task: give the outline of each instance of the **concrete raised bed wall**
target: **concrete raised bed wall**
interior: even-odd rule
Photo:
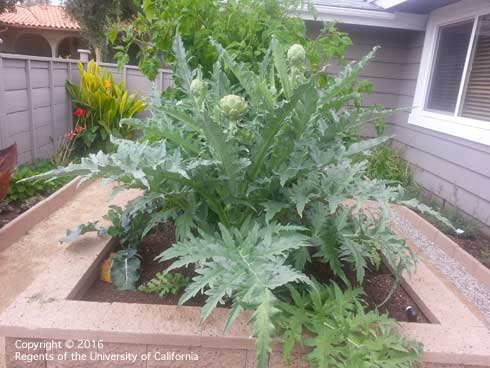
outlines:
[[[0,251],[4,250],[19,239],[36,224],[43,220],[62,206],[68,201],[72,199],[81,188],[79,186],[80,178],[76,178],[71,181],[45,199],[41,201],[25,212],[10,222],[0,229]]]
[[[22,367],[234,367],[250,368],[255,366],[254,340],[245,314],[239,317],[230,330],[222,333],[228,310],[219,307],[203,325],[199,326],[200,307],[187,307],[117,303],[99,303],[73,300],[86,291],[98,275],[100,263],[105,259],[112,246],[110,239],[102,239],[92,235],[86,235],[71,245],[50,263],[49,268],[32,283],[0,317],[0,334],[7,337],[6,346],[7,368]],[[404,334],[423,343],[425,352],[423,359],[425,367],[490,367],[490,332],[479,314],[439,275],[433,271],[430,264],[422,257],[412,278],[404,278],[403,286],[430,320],[432,324],[399,323]],[[425,221],[409,210],[397,207],[393,209],[407,218],[423,232],[435,230],[428,227]],[[104,361],[105,353],[136,354],[136,362]],[[280,347],[276,344],[269,367],[277,368],[288,366],[282,361]],[[29,350],[19,345],[30,341],[54,343],[54,349],[43,347],[36,350]],[[20,359],[30,353],[43,353],[54,359],[28,363]],[[53,235],[58,239],[71,224],[63,223],[57,230],[60,234]],[[292,367],[307,367],[298,355]],[[90,342],[87,348],[77,349],[80,340]],[[135,193],[123,193],[125,201],[134,197]],[[89,360],[97,356],[99,360]],[[81,360],[84,355],[87,360]],[[181,360],[186,357],[191,360]]]

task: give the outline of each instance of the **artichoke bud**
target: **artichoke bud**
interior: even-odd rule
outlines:
[[[205,89],[205,85],[203,81],[200,79],[193,79],[190,85],[190,94],[196,97],[200,96],[204,93]]]
[[[293,44],[288,50],[287,55],[287,59],[290,65],[298,67],[304,65],[306,60],[306,55],[305,50],[303,46],[299,44]]]
[[[231,120],[239,120],[242,115],[247,111],[248,105],[246,101],[242,97],[235,95],[227,95],[220,99],[219,106],[220,110]]]

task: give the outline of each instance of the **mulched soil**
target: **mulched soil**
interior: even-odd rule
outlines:
[[[453,235],[448,235],[450,238],[466,251],[481,262],[484,266],[490,269],[490,238],[480,233],[475,236],[471,238],[463,238]]]
[[[486,267],[490,270],[490,237],[481,232],[478,232],[470,237],[458,236],[453,233],[449,233],[443,232],[462,248],[482,263]],[[424,214],[416,211],[419,215],[432,224],[436,227],[440,229],[437,222],[432,217],[424,215]]]
[[[400,322],[408,322],[406,310],[409,306],[416,309],[417,313],[417,323],[429,323],[429,321],[423,314],[412,299],[404,289],[400,285],[396,288],[391,297],[385,304],[381,305],[392,291],[395,279],[388,269],[383,266],[379,270],[369,269],[366,273],[362,287],[366,294],[365,299],[367,310],[373,310],[377,307],[380,313],[386,314]],[[307,268],[306,273],[319,281],[327,283],[333,280],[342,285],[340,281],[336,280],[334,276],[325,272],[325,265],[321,263],[313,263]],[[355,275],[353,271],[346,271],[347,276],[352,285],[356,286]]]
[[[157,294],[148,294],[137,290],[131,291],[120,291],[115,289],[112,284],[107,283],[97,279],[92,286],[82,298],[85,301],[110,302],[150,304],[176,305],[183,292],[173,295],[168,295],[161,299]],[[138,287],[154,278],[155,274],[164,270],[173,262],[169,261],[163,262],[158,262],[153,259],[175,242],[175,236],[173,228],[169,225],[166,225],[166,230],[146,237],[140,246],[139,253],[141,256],[141,277],[137,286]],[[184,304],[187,306],[203,306],[205,299],[202,295],[198,295]],[[191,278],[196,275],[192,268],[179,268],[174,271],[182,274]]]
[[[169,295],[162,298],[155,294],[149,294],[138,291],[117,291],[112,285],[97,279],[92,286],[81,299],[85,301],[110,302],[175,305],[178,301],[183,292],[176,295]],[[142,258],[142,274],[138,286],[152,279],[156,273],[166,269],[171,262],[165,262],[161,263],[154,261],[155,257],[170,246],[175,241],[174,232],[172,226],[167,226],[165,231],[146,237],[141,245],[139,252]],[[368,272],[363,287],[366,292],[367,309],[373,309],[384,300],[390,291],[394,281],[393,277],[386,269],[375,272]],[[413,301],[403,288],[398,287],[389,301],[379,309],[382,313],[386,313],[399,321],[407,321],[406,310],[407,306],[417,307]],[[315,263],[306,270],[308,274],[314,276],[317,280],[327,282],[335,278],[325,270],[325,266],[319,263]],[[203,306],[205,299],[202,295],[198,295],[184,304],[190,306]],[[190,277],[195,276],[195,272],[189,268],[182,268],[174,271]],[[418,322],[429,323],[419,310],[419,318]]]
[[[7,204],[0,202],[0,228],[4,227],[7,224],[38,203],[46,197],[40,196],[35,196],[23,202],[14,202]]]

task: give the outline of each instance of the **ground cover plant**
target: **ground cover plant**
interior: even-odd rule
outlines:
[[[7,196],[5,200],[7,203],[14,202],[22,202],[32,197],[49,195],[68,182],[69,178],[61,178],[50,181],[46,181],[42,180],[33,182],[24,182],[21,180],[42,173],[49,171],[56,167],[48,160],[38,160],[33,163],[18,166],[13,173]]]
[[[202,321],[220,304],[231,305],[228,327],[241,312],[249,310],[257,343],[257,363],[266,368],[273,338],[279,334],[285,336],[286,352],[295,343],[328,342],[333,349],[314,349],[310,360],[315,367],[331,366],[332,358],[341,366],[349,366],[352,353],[358,366],[374,366],[410,367],[421,353],[418,346],[401,338],[392,322],[374,312],[363,312],[358,292],[352,291],[345,270],[353,270],[357,282],[361,283],[369,266],[380,267],[382,254],[397,276],[413,268],[415,259],[408,246],[389,231],[389,203],[400,203],[430,212],[429,208],[413,200],[407,201],[401,187],[380,179],[366,180],[367,160],[358,161],[359,153],[365,154],[387,141],[387,136],[347,144],[343,138],[349,132],[385,115],[385,111],[358,107],[354,102],[359,99],[357,76],[373,56],[374,51],[359,62],[349,64],[336,77],[326,81],[310,68],[303,46],[295,44],[287,48],[274,38],[257,72],[240,63],[216,41],[212,42],[219,56],[209,77],[205,78],[200,69],[190,67],[181,39],[177,36],[174,43],[175,77],[181,96],[177,99],[154,98],[150,120],[125,119],[121,123],[141,130],[142,136],[136,141],[112,138],[116,152],[92,154],[76,163],[40,176],[84,175],[87,179],[104,178],[119,184],[117,189],[140,188],[144,194],[117,211],[116,230],[131,233],[125,248],[117,254],[118,265],[133,265],[125,270],[123,284],[134,283],[139,263],[136,259],[137,241],[161,224],[168,222],[175,224],[177,243],[160,255],[158,259],[175,261],[165,272],[191,264],[197,273],[185,290],[180,303],[201,292],[208,298],[202,310]],[[304,271],[305,264],[318,261],[343,284],[344,292],[333,285],[318,286]],[[300,315],[293,309],[285,310],[283,300],[292,300],[295,308],[306,308],[305,317],[294,326],[284,323],[284,314]],[[329,318],[343,324],[344,334],[332,337]],[[78,232],[101,229],[94,223]],[[315,334],[314,340],[302,339],[302,333]],[[323,324],[312,329],[312,322],[318,318]],[[356,344],[373,348],[352,350]],[[231,72],[238,83],[232,83],[227,74]],[[329,309],[328,303],[343,307]]]

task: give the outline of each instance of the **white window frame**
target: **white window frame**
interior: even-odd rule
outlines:
[[[461,87],[458,96],[458,100],[454,114],[450,114],[426,110],[425,108],[429,92],[432,71],[437,51],[439,31],[441,27],[472,19],[476,19],[480,16],[490,14],[490,2],[486,0],[463,0],[463,1],[432,11],[428,21],[419,71],[412,110],[409,116],[408,123],[418,126],[490,146],[490,122],[457,116],[460,110],[463,93],[470,63],[472,52],[468,52],[463,71]],[[472,51],[477,29],[477,22],[474,22],[469,47]]]

